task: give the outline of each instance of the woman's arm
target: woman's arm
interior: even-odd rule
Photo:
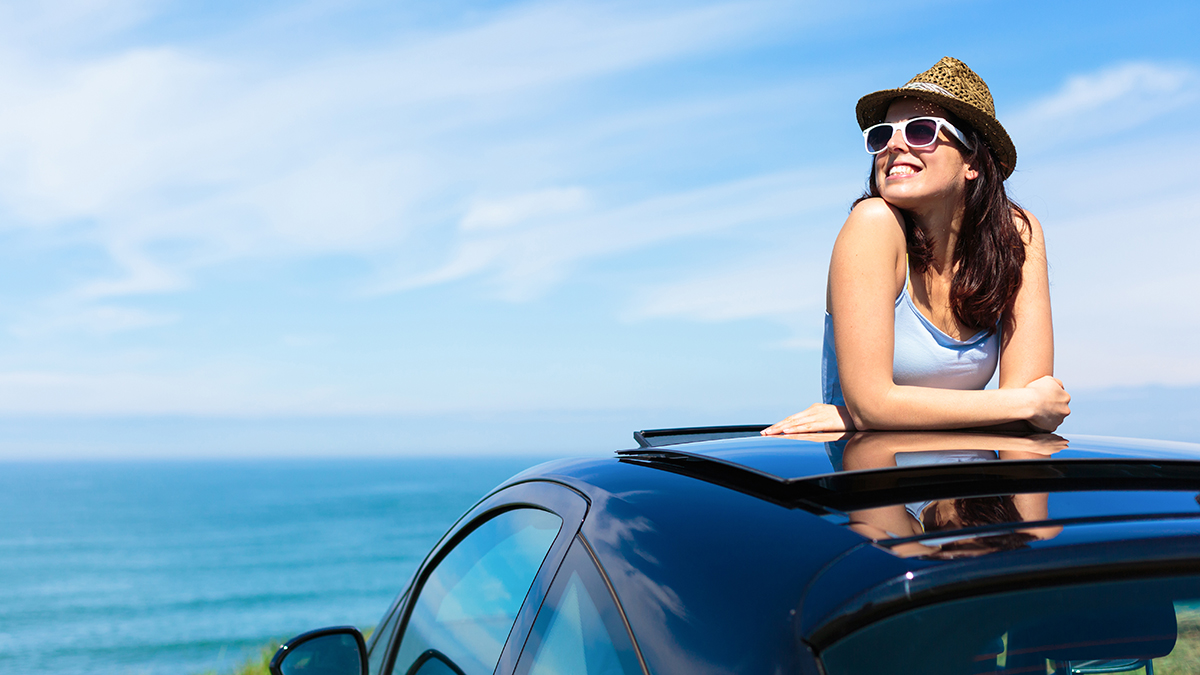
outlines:
[[[848,414],[856,429],[901,430],[966,428],[1026,420],[1043,429],[1054,430],[1067,414],[1069,397],[1060,384],[1046,372],[1053,360],[1044,251],[1039,227],[1031,220],[1026,268],[1029,278],[1024,282],[1011,321],[1015,331],[1002,347],[1002,389],[969,391],[898,385],[893,382],[894,323],[895,299],[903,287],[906,262],[901,212],[877,198],[861,202],[852,212],[836,241],[829,271],[829,298],[841,384]],[[767,429],[768,433],[797,433],[829,430],[824,426],[838,421],[831,415],[806,415],[807,411]]]
[[[1027,420],[1039,429],[1055,430],[1069,412],[1069,395],[1065,392],[1062,382],[1053,376],[1054,348],[1052,318],[1044,237],[1039,221],[1029,211],[1023,211],[1028,227],[1021,232],[1026,251],[1026,257],[1022,270],[1022,283],[1011,311],[1003,318],[1001,351],[999,367],[999,385],[1000,389],[1033,388],[1054,401],[1050,409]]]
[[[860,291],[856,302],[865,304],[865,329],[871,331],[863,339],[885,341],[878,344],[875,356],[886,353],[886,364],[882,358],[875,359],[877,367],[885,367],[891,376],[894,333],[894,301],[904,284],[907,273],[906,245],[903,218],[900,211],[879,198],[863,200],[854,207],[838,235],[831,259],[826,289],[826,309],[832,315],[834,311],[833,290],[835,286],[835,270],[855,270],[858,278],[851,280]],[[837,431],[854,431],[856,426],[848,407],[817,403],[761,431],[762,435],[771,435]],[[838,366],[842,369],[841,345],[837,344]],[[842,323],[848,326],[849,316]]]
[[[1043,233],[1039,221],[1030,213],[1024,212],[1029,227],[1021,233],[1027,255],[1022,270],[1022,282],[1012,309],[1003,319],[999,379],[1000,388],[1024,387],[1042,377],[1053,376],[1054,349],[1047,262]]]

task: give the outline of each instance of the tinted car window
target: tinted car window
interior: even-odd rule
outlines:
[[[414,605],[391,672],[399,674],[458,673],[465,675],[487,675],[493,672],[516,616],[542,562],[561,526],[563,520],[549,512],[533,509],[519,509],[504,512],[479,525],[446,555],[427,578]]]
[[[1185,577],[1140,579],[1015,591],[938,604],[899,614],[862,629],[833,644],[820,656],[829,675],[842,675],[890,672],[918,672],[931,675],[970,673],[1100,673],[1123,672],[1200,673],[1200,578]]]
[[[557,675],[565,673],[584,675],[633,675],[642,673],[625,624],[613,597],[603,580],[591,556],[578,538],[571,549],[539,614],[516,671],[517,675]]]

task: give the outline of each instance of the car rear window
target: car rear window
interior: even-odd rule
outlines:
[[[828,647],[820,654],[827,675],[917,672],[927,675],[977,673],[1157,673],[1200,673],[1200,578],[1189,576],[1092,583],[1014,591],[940,603],[895,615],[859,630]]]

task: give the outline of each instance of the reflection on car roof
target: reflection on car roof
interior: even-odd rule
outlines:
[[[1001,450],[1015,438],[1034,438],[1030,435],[976,433],[966,437],[927,433],[931,445],[948,438],[962,438],[974,449],[967,452],[945,450],[931,451],[911,447],[921,433],[894,434],[907,441],[907,452],[896,451],[889,465],[851,471],[834,471],[833,449],[825,442],[802,436],[761,437],[755,427],[742,427],[736,437],[729,437],[735,428],[722,427],[723,438],[708,440],[703,429],[657,430],[636,437],[644,447],[617,453],[622,461],[680,474],[745,493],[791,509],[801,509],[854,528],[887,550],[901,556],[970,551],[972,539],[1007,536],[1025,539],[1012,545],[1043,545],[1065,526],[1090,529],[1103,539],[1102,529],[1089,526],[1141,523],[1141,528],[1158,529],[1167,521],[1200,519],[1200,446],[1184,443],[1166,443],[1081,436],[1079,441],[1053,437],[1063,447],[1043,455],[979,451],[990,446]],[[902,527],[859,520],[853,514],[900,506],[890,521]],[[989,455],[993,461],[938,461],[917,455],[970,455]],[[939,517],[928,510],[940,500],[946,517],[964,522],[928,525]],[[1040,506],[1030,515],[1029,496],[1012,503],[1011,496],[1040,494]],[[985,506],[993,511],[982,520],[972,521],[969,511]],[[872,441],[887,448],[889,433],[874,432]],[[1000,495],[1009,495],[1008,503],[988,504]],[[994,548],[979,544],[971,556]],[[840,447],[847,447],[852,434],[841,438]],[[1054,508],[1045,510],[1049,498]]]

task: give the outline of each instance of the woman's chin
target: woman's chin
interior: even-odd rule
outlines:
[[[926,181],[908,180],[896,181],[881,186],[880,195],[884,200],[898,208],[909,210],[919,208],[922,204],[939,203],[950,197],[946,190],[930,184]]]
[[[912,208],[921,202],[921,197],[907,190],[889,190],[885,191],[881,191],[881,197],[888,203],[898,208],[907,210]]]

